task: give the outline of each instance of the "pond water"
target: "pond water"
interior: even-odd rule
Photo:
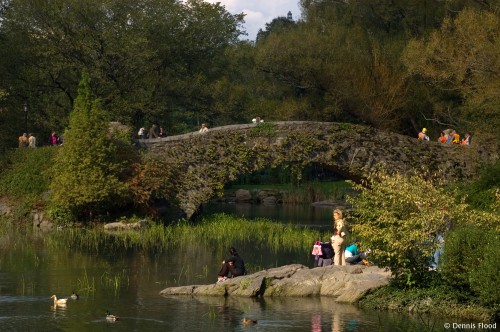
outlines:
[[[120,252],[87,253],[72,247],[57,249],[49,240],[53,235],[14,232],[0,235],[0,331],[219,331],[418,331],[429,330],[427,324],[418,318],[392,313],[362,310],[354,306],[337,304],[330,298],[249,299],[245,298],[193,297],[180,296],[167,298],[158,295],[164,287],[193,284],[205,284],[215,282],[217,272],[223,253],[201,243],[190,243],[178,248],[158,253],[124,250]],[[300,263],[311,266],[309,254],[293,252],[272,253],[268,248],[243,244],[235,244],[253,272],[262,267],[270,267],[293,263]],[[60,298],[69,296],[74,289],[81,297],[77,300],[68,300],[67,306],[54,306],[50,297],[54,293]],[[107,322],[105,318],[106,309],[119,316],[120,320],[116,322]],[[259,321],[253,326],[244,326],[241,321],[245,317]]]
[[[309,204],[284,204],[272,205],[241,203],[226,203],[212,202],[203,205],[203,215],[207,215],[217,213],[226,213],[238,217],[242,217],[248,219],[265,218],[288,224],[313,226],[320,228],[332,227],[332,218],[333,206],[313,206]],[[342,206],[346,204],[344,202]]]

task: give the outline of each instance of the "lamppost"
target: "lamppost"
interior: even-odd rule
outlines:
[[[26,100],[23,105],[23,109],[25,117],[25,133],[28,134],[28,104]]]

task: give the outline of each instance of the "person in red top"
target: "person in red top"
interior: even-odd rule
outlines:
[[[447,134],[446,136],[444,132],[441,132],[440,139],[439,137],[439,142],[443,144],[446,144],[448,139]]]
[[[462,139],[461,144],[464,145],[470,145],[470,142],[471,138],[470,133],[466,133],[464,139]]]
[[[54,146],[58,145],[59,140],[58,137],[55,132],[52,132],[51,136],[49,140],[49,144]]]

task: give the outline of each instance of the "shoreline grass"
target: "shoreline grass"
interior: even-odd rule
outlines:
[[[315,240],[324,237],[321,231],[302,226],[280,224],[266,219],[257,219],[252,221],[223,214],[217,214],[203,219],[197,224],[183,222],[167,226],[155,224],[140,230],[116,232],[106,232],[102,229],[97,227],[86,229],[76,229],[72,228],[48,234],[45,238],[45,243],[50,247],[58,248],[63,247],[69,247],[81,249],[97,253],[113,250],[141,250],[159,252],[163,252],[171,248],[181,248],[187,243],[200,242],[211,247],[229,247],[233,242],[253,243],[257,246],[264,245],[274,252],[285,249],[291,251],[299,250],[308,251]]]
[[[365,309],[391,311],[403,313],[414,314],[432,313],[435,317],[443,317],[476,321],[481,322],[494,322],[499,312],[499,308],[487,308],[477,303],[471,302],[469,298],[463,298],[461,293],[451,288],[442,286],[413,288],[411,289],[403,289],[388,285],[372,292],[359,301],[358,305]]]

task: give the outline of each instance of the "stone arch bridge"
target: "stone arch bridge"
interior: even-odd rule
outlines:
[[[203,135],[196,132],[163,138],[137,140],[137,145],[156,158],[167,161],[168,167],[175,170],[170,180],[175,182],[175,201],[189,219],[200,206],[222,190],[226,182],[234,180],[240,175],[253,172],[266,167],[285,167],[298,176],[303,167],[314,163],[319,164],[349,179],[357,181],[363,178],[374,168],[382,166],[390,172],[411,172],[426,167],[432,172],[442,172],[449,180],[473,177],[482,161],[491,161],[499,157],[497,153],[479,148],[479,144],[470,146],[450,145],[443,145],[437,142],[423,142],[414,138],[359,125],[345,123],[303,122],[273,122],[257,124],[231,125],[211,129]]]

